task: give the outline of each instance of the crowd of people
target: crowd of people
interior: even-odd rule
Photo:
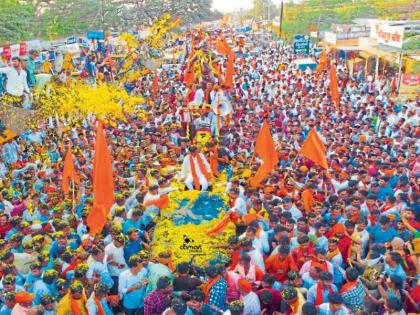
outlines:
[[[340,104],[334,104],[329,95],[329,70],[297,70],[292,63],[297,58],[291,45],[261,42],[251,33],[238,40],[233,30],[184,33],[172,46],[199,48],[204,35],[207,39],[206,49],[215,50],[215,39],[220,36],[233,36],[231,45],[242,53],[234,63],[234,88],[224,86],[222,74],[227,66],[227,58],[219,56],[217,60],[222,71],[210,74],[211,80],[198,76],[187,86],[188,50],[180,67],[158,70],[158,90],[151,75],[121,85],[132,93],[153,100],[139,105],[149,115],[146,122],[134,113],[105,126],[108,143],[113,157],[116,197],[102,234],[90,235],[87,220],[93,201],[91,173],[93,168],[95,126],[93,117],[71,122],[58,134],[56,124],[45,124],[2,145],[0,163],[0,246],[1,278],[0,315],[37,314],[112,315],[199,314],[256,315],[285,314],[320,315],[420,313],[420,240],[420,220],[419,99],[402,101],[392,96],[389,78],[379,77],[372,81],[352,78],[344,60],[330,60],[336,64],[341,95]],[[186,189],[211,190],[213,180],[222,174],[227,175],[226,192],[230,199],[230,213],[237,213],[236,235],[223,245],[230,253],[230,263],[196,266],[193,261],[186,261],[173,266],[167,252],[151,256],[154,225],[159,219],[159,210],[147,203],[171,191],[171,183],[183,181]],[[255,139],[264,121],[268,121],[280,162],[259,187],[252,188],[248,180],[262,162],[254,154]],[[7,77],[5,101],[18,105],[34,83],[36,70],[27,62],[14,57],[9,67],[0,70]],[[328,171],[298,154],[303,141],[314,127],[327,149]],[[82,179],[73,196],[62,191],[63,158],[70,143],[73,150],[76,169]],[[221,119],[210,106],[219,96],[233,109]],[[109,80],[88,64],[80,65],[93,80]],[[206,144],[195,140],[203,130],[210,135]],[[312,201],[308,208],[301,195],[308,190]],[[163,173],[162,168],[169,165],[173,166],[174,172]],[[102,70],[109,60],[103,60],[95,65]],[[261,54],[250,54],[254,47],[261,47]],[[38,53],[32,50],[29,60]]]

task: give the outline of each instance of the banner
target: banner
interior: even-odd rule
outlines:
[[[308,35],[295,35],[293,45],[295,54],[306,55],[304,54],[308,55],[309,54],[310,40]]]
[[[420,74],[413,74],[415,75],[407,74],[403,74],[401,80],[399,90],[399,99],[402,100],[406,100],[410,99],[413,100],[418,96],[420,95]]]
[[[403,43],[404,31],[404,27],[400,26],[392,26],[382,21],[374,21],[371,26],[371,30],[370,37],[376,39],[380,45],[381,44],[397,48],[402,48]]]
[[[19,46],[19,56],[25,56],[27,52],[27,44],[25,43],[21,43]]]
[[[102,31],[90,31],[86,33],[86,37],[91,40],[91,39],[98,40],[104,40],[105,38],[105,33]]]

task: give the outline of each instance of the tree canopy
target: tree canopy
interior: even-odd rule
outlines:
[[[46,38],[50,39],[83,33],[93,29],[126,29],[141,24],[151,24],[154,19],[166,13],[181,19],[183,24],[196,23],[203,21],[218,19],[222,17],[221,13],[211,10],[212,0],[82,0],[28,0],[24,1],[12,0],[1,0],[0,5],[0,43],[11,43],[34,38]]]

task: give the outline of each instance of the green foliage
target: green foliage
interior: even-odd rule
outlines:
[[[108,30],[114,28],[121,30],[126,30],[140,24],[150,24],[154,19],[168,12],[175,17],[180,17],[183,24],[196,23],[205,20],[221,19],[222,15],[218,12],[213,12],[211,8],[212,0],[126,0],[122,1],[106,0],[0,0],[0,44],[17,42],[33,38],[43,38],[52,39],[85,33],[87,30],[100,29]]]
[[[20,42],[21,40],[25,40],[31,37],[32,21],[32,17],[34,13],[34,7],[30,4],[21,4],[16,0],[1,0],[0,9],[0,43]]]

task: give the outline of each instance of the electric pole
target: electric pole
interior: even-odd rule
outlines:
[[[283,5],[283,0],[281,0],[280,7],[280,14],[279,29],[279,35],[281,39],[282,37],[282,29],[283,13],[283,9],[284,3]]]

